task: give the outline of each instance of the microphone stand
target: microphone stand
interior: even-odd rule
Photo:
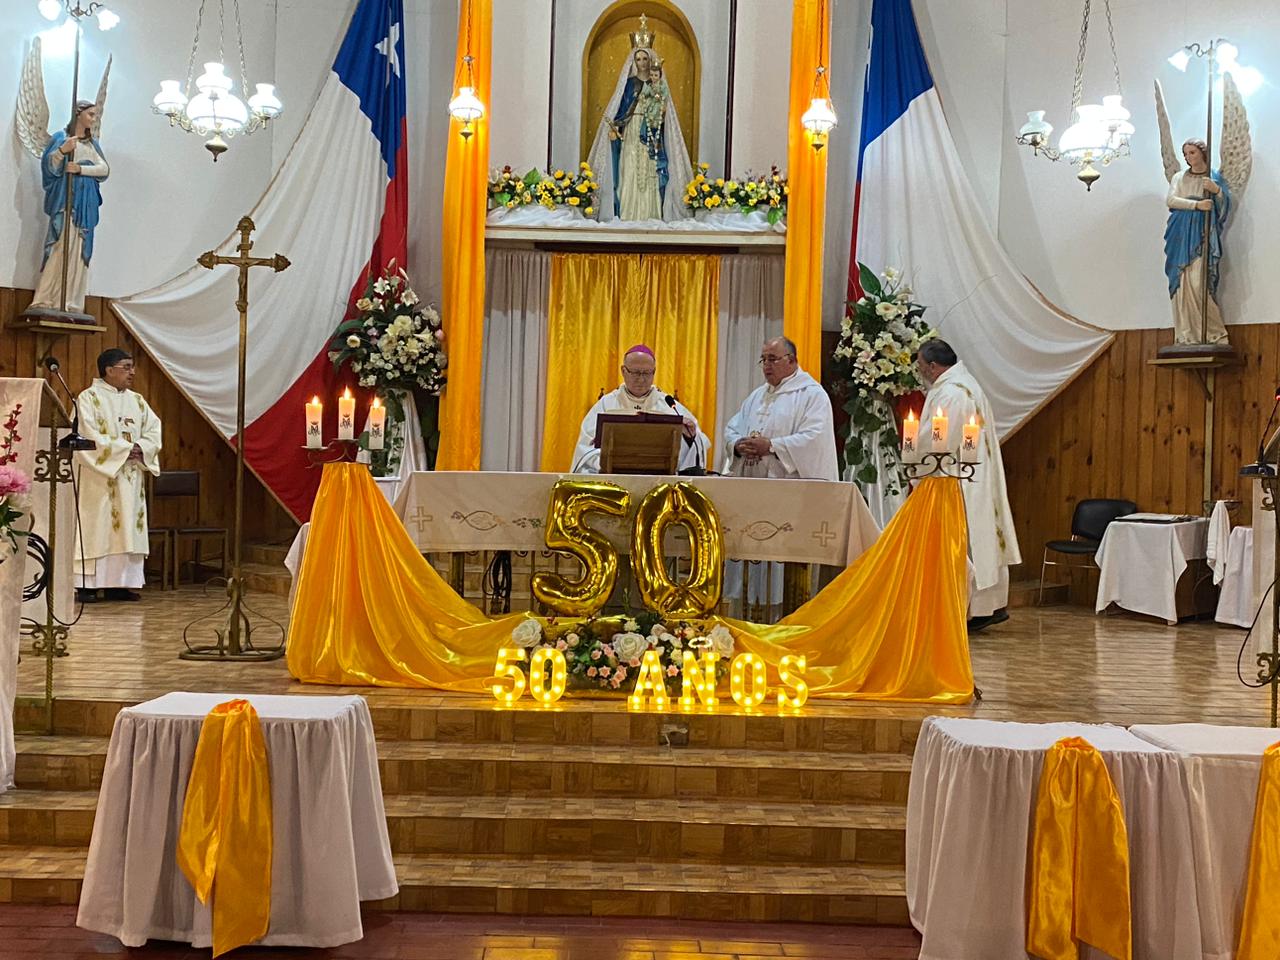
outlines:
[[[696,436],[691,438],[685,433],[684,438],[685,442],[696,450],[695,466],[685,468],[677,471],[679,476],[706,476],[706,471],[703,465],[703,453]],[[665,395],[664,400],[679,415],[679,409],[673,395]]]
[[[49,356],[42,361],[47,370],[54,375],[71,401],[71,424],[70,433],[58,441],[58,449],[72,451],[84,451],[97,449],[95,441],[81,436],[78,431],[78,395],[71,390],[61,374],[59,362],[53,357]]]
[[[1276,476],[1276,469],[1265,462],[1265,447],[1268,433],[1280,406],[1280,388],[1276,389],[1275,402],[1265,427],[1259,440],[1258,449],[1258,457],[1256,462],[1241,469],[1240,476],[1272,477]]]

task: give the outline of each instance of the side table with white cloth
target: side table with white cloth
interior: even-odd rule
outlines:
[[[1234,956],[1245,897],[1254,811],[1263,751],[1280,739],[1280,731],[1271,728],[1214,726],[1203,724],[1133,725],[1130,733],[1178,755],[1190,801],[1191,835],[1204,956],[1208,960],[1227,960]]]
[[[1201,960],[1201,934],[1196,910],[1192,852],[1187,843],[1190,817],[1177,755],[1115,726],[1074,723],[1025,724],[933,716],[924,721],[914,755],[909,789],[906,852],[907,898],[911,922],[924,936],[919,960],[1020,960],[1026,956],[1028,868],[1037,791],[1046,752],[1060,738],[1080,736],[1100,751],[1122,803],[1129,841],[1134,960]],[[1081,958],[1102,957],[1091,948],[1083,948]]]
[[[212,943],[210,905],[202,905],[177,864],[176,851],[187,785],[203,719],[214,706],[241,696],[252,704],[261,722],[270,768],[273,838],[270,923],[261,945],[331,947],[363,938],[359,901],[390,898],[398,892],[382,798],[373,729],[367,705],[362,697],[238,695],[176,692],[121,711],[115,721],[104,770],[77,919],[79,927],[116,936],[127,946],[141,946],[149,939],[180,941],[204,948]]]
[[[1178,601],[1179,581],[1193,561],[1204,561],[1206,554],[1209,521],[1202,517],[1179,518],[1169,515],[1138,513],[1119,518],[1108,525],[1096,555],[1100,573],[1095,608],[1099,614],[1113,602],[1126,610],[1163,619],[1171,625],[1179,620]]]

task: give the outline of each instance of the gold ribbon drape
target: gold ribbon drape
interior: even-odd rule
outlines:
[[[583,417],[602,391],[615,390],[621,381],[622,350],[643,342],[656,352],[656,385],[677,394],[681,403],[691,410],[709,435],[716,421],[719,284],[720,257],[711,255],[558,254],[553,257],[549,301],[547,372],[542,470],[568,472]]]
[[[972,699],[974,682],[967,638],[967,529],[959,480],[933,478],[922,481],[871,547],[815,597],[775,625],[731,621],[740,647],[761,657],[776,668],[783,654],[804,655],[807,661],[806,678],[813,696],[882,700],[963,703]]]
[[[1273,960],[1280,955],[1280,914],[1276,909],[1280,892],[1280,741],[1268,747],[1263,754],[1256,800],[1247,881],[1246,894],[1236,960]]]
[[[259,719],[250,702],[239,698],[214,706],[203,722],[186,791],[177,848],[177,863],[195,890],[200,902],[208,904],[211,894],[213,957],[261,939],[267,933],[271,911],[272,811],[268,757]]]
[[[1041,775],[1035,812],[1028,914],[1027,951],[1044,960],[1076,960],[1080,941],[1089,944],[1119,960],[1132,960],[1132,944],[1128,840],[1120,800],[1100,752],[1081,737],[1059,739],[1047,753]]]
[[[471,137],[461,137],[462,122],[450,119],[444,183],[442,249],[444,253],[443,266],[442,308],[449,365],[447,385],[441,400],[440,421],[441,434],[437,470],[479,470],[481,449],[480,412],[485,280],[485,233],[489,147],[489,113],[471,125]],[[469,52],[472,57],[471,74],[477,98],[490,110],[492,17],[492,0],[460,0],[454,90],[467,83],[468,74],[462,58]]]
[[[813,94],[815,72],[820,63],[829,64],[830,0],[794,0],[792,10],[789,112],[787,121],[789,197],[788,201],[784,301],[784,334],[795,342],[800,365],[816,377],[821,371],[822,297],[823,252],[828,148],[816,151],[800,122]]]

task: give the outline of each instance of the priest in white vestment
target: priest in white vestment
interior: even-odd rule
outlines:
[[[799,368],[795,344],[781,336],[763,344],[760,361],[766,382],[751,393],[725,427],[725,462],[728,475],[750,477],[838,480],[838,472],[831,400],[825,389],[809,374]]]
[[[945,341],[935,339],[922,344],[916,361],[928,393],[920,420],[927,425],[938,409],[948,418],[950,451],[959,457],[963,426],[974,418],[981,428],[977,467],[972,481],[961,481],[966,508],[970,559],[972,563],[969,612],[971,632],[1008,619],[1009,566],[1022,563],[1007,492],[1005,474],[992,409],[980,385]]]
[[[80,503],[80,535],[75,562],[83,562],[82,577],[76,581],[81,600],[94,600],[101,589],[106,600],[138,600],[135,590],[144,586],[144,561],[149,551],[147,511],[143,473],[160,474],[161,422],[139,393],[133,391],[134,365],[129,353],[114,347],[98,356],[99,377],[77,397],[80,433],[95,443],[97,449],[77,452],[75,465]]]
[[[692,413],[669,394],[655,385],[656,359],[650,347],[639,344],[627,349],[621,368],[623,383],[616,390],[605,394],[590,408],[583,420],[572,466],[573,473],[600,473],[600,451],[595,445],[598,416],[602,414],[633,414],[646,413],[682,416],[684,423],[683,441],[677,470],[706,468],[709,442]]]

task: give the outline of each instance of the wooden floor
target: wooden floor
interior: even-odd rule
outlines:
[[[1270,717],[1267,692],[1247,689],[1237,679],[1236,668],[1244,631],[1203,622],[1170,627],[1160,621],[1124,613],[1096,616],[1084,607],[1065,606],[1014,609],[1011,620],[974,637],[970,643],[975,675],[983,700],[964,707],[859,704],[855,702],[811,700],[803,712],[810,716],[860,716],[916,718],[938,713],[1004,720],[1043,721],[1072,720],[1123,724],[1194,721],[1264,726]],[[428,707],[440,704],[493,707],[493,699],[402,689],[321,687],[293,682],[283,660],[259,664],[198,663],[178,660],[184,625],[202,613],[217,610],[221,601],[193,586],[174,591],[147,591],[142,602],[89,605],[69,636],[70,656],[56,661],[54,689],[58,699],[142,700],[174,690],[279,693],[360,693],[376,704]],[[45,663],[24,651],[18,679],[18,697],[43,696]],[[575,711],[625,713],[624,700],[566,700],[560,706]],[[251,597],[254,607],[284,623],[288,617],[284,597],[257,593]],[[1256,674],[1247,650],[1242,667],[1247,679]],[[731,716],[737,708],[723,697],[720,713]],[[195,634],[201,643],[212,640],[211,630]],[[538,709],[525,699],[523,709]]]

